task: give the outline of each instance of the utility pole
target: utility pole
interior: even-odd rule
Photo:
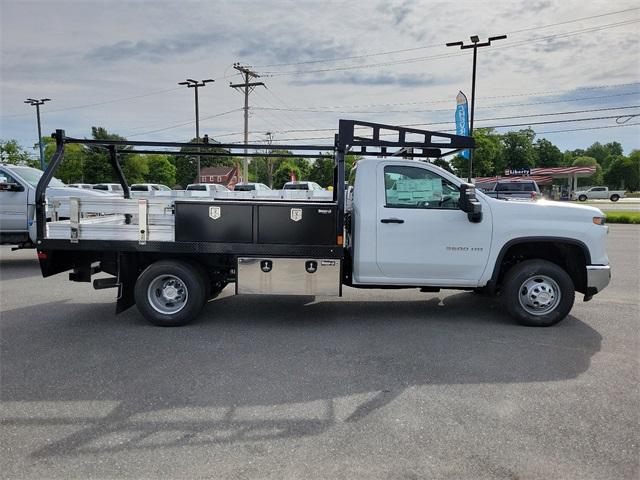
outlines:
[[[42,105],[46,102],[52,100],[48,98],[38,99],[29,98],[23,102],[36,107],[37,118],[38,138],[39,149],[40,161],[40,166],[41,170],[45,171],[44,153],[44,149],[42,141],[41,127],[40,110],[40,105]]]
[[[470,136],[473,136],[474,115],[476,75],[477,53],[478,48],[490,46],[492,41],[506,39],[508,35],[502,35],[491,37],[485,42],[480,43],[479,37],[476,35],[472,35],[470,39],[472,43],[465,45],[462,41],[450,42],[446,44],[447,47],[458,46],[462,49],[466,49],[473,48],[472,84],[471,106],[470,123],[470,129],[469,127]],[[473,149],[469,149],[469,167],[468,182],[471,182],[473,165]]]
[[[243,66],[239,63],[234,63],[234,69],[238,70],[243,75],[244,83],[230,84],[231,88],[243,90],[244,96],[244,145],[248,144],[248,114],[249,106],[248,102],[249,94],[258,86],[265,86],[263,82],[250,82],[251,79],[255,78],[259,78],[259,75],[253,71],[247,66]],[[248,162],[247,151],[245,148],[245,156],[243,160],[243,182],[248,182]]]
[[[200,87],[204,87],[207,83],[214,82],[214,79],[207,79],[199,81],[192,79],[186,79],[186,81],[180,82],[179,81],[178,85],[185,85],[189,88],[194,88],[195,106],[196,132],[196,138],[199,144],[200,137],[199,132],[199,105],[198,90]],[[197,159],[197,175],[198,179],[196,183],[200,183],[201,179],[201,172],[200,157],[198,154]],[[198,149],[199,152],[199,146]]]

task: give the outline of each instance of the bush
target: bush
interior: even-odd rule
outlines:
[[[640,224],[640,212],[634,211],[604,211],[606,218],[606,223],[612,223],[635,224]]]

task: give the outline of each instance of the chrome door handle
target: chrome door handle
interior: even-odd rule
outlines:
[[[400,224],[404,223],[404,220],[399,218],[384,218],[386,219],[381,219],[381,223],[386,223],[384,224],[393,223]]]

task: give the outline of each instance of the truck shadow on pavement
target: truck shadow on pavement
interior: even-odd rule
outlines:
[[[496,302],[465,292],[394,301],[389,293],[369,302],[358,300],[359,293],[351,294],[349,299],[328,300],[309,297],[223,297],[206,305],[199,321],[184,328],[167,329],[148,326],[134,308],[119,317],[113,314],[114,304],[84,304],[57,302],[2,312],[1,364],[3,413],[0,420],[5,428],[43,428],[51,434],[27,455],[34,458],[240,442],[261,449],[259,441],[315,435],[340,424],[373,420],[399,396],[416,389],[438,385],[556,382],[574,378],[588,370],[592,356],[599,351],[602,338],[598,332],[572,315],[553,328],[539,329],[516,326]]]

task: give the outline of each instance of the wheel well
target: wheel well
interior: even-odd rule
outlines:
[[[538,259],[546,260],[556,264],[565,270],[572,279],[576,291],[585,293],[587,285],[586,268],[588,258],[583,246],[565,241],[529,241],[515,244],[507,247],[506,251],[499,257],[493,281],[494,285],[499,288],[507,271],[515,265],[525,260]]]

